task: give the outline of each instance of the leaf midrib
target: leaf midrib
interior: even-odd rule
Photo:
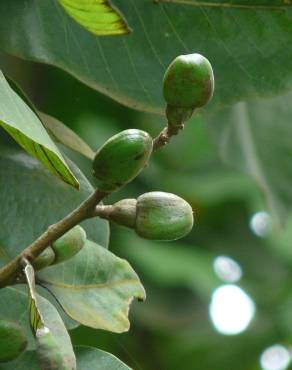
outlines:
[[[51,285],[58,288],[73,289],[73,290],[92,289],[98,288],[100,289],[107,288],[111,288],[117,286],[129,284],[137,285],[137,280],[133,279],[127,279],[120,281],[107,282],[103,283],[89,284],[81,284],[75,285],[57,282],[53,282],[46,280],[42,280],[38,279],[38,283],[46,285]]]
[[[201,7],[218,8],[241,9],[258,9],[277,10],[290,7],[292,6],[292,2],[289,1],[291,0],[287,0],[287,4],[284,0],[283,4],[271,5],[253,4],[249,5],[243,4],[237,4],[226,2],[219,3],[217,2],[196,1],[194,0],[157,0],[157,3],[169,3],[185,5],[189,5],[195,7]]]

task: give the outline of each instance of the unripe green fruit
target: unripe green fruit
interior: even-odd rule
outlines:
[[[39,270],[43,269],[48,266],[52,264],[55,260],[55,253],[53,249],[49,246],[33,261],[33,268],[34,266],[35,270]]]
[[[135,178],[147,163],[152,151],[152,139],[149,134],[143,131],[135,129],[130,129],[121,132],[108,140],[99,150],[96,154],[93,163],[94,176],[98,179],[98,188],[103,191],[110,192],[117,190]]]
[[[214,77],[212,67],[209,61],[203,56],[199,54],[190,54],[188,55],[181,55],[174,59],[165,72],[163,83],[163,94],[167,104],[166,114],[169,120],[169,124],[177,125],[190,118],[191,115],[194,109],[201,107],[207,104],[213,96],[214,88]]]
[[[81,226],[77,225],[70,230],[52,244],[52,248],[55,254],[54,264],[62,262],[72,257],[80,251],[83,247],[86,241],[86,233]]]
[[[36,351],[41,370],[72,370],[64,362],[63,357],[58,344],[56,342],[51,332],[45,327],[38,330],[36,337],[37,349]]]
[[[166,241],[179,239],[189,233],[193,225],[193,214],[191,206],[183,199],[171,193],[157,192],[152,192],[141,195],[138,199],[125,199],[110,206],[101,206],[99,216],[113,221],[119,224],[135,229],[136,233],[143,238],[155,240],[162,240]]]
[[[12,321],[0,320],[0,362],[7,362],[12,360],[18,357],[25,349],[27,345],[27,339],[24,332],[23,328],[17,323]]]
[[[164,76],[163,87],[163,91],[164,97],[168,105],[176,107],[193,108],[191,109],[204,106],[212,97],[214,89],[214,80],[213,71],[210,62],[203,56],[199,54],[191,54],[187,55],[181,55],[174,59],[167,69]]]
[[[193,226],[193,214],[191,206],[183,199],[171,193],[157,192],[151,192],[141,195],[137,200],[137,210],[135,230],[142,238],[157,240],[175,240],[181,238],[190,232]]]

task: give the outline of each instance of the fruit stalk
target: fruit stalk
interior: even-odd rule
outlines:
[[[159,150],[161,148],[168,144],[172,136],[174,136],[178,134],[180,130],[181,130],[185,127],[184,126],[182,123],[181,125],[171,126],[166,126],[160,133],[153,141],[153,151]]]

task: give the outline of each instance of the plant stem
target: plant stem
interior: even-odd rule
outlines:
[[[22,252],[7,264],[0,269],[0,288],[13,284],[16,282],[21,281],[22,269],[23,271],[22,262],[25,259],[31,262],[56,240],[72,228],[84,220],[89,218],[98,216],[102,218],[107,218],[109,209],[105,207],[94,209],[108,193],[97,190],[89,196],[83,203],[69,214],[55,224],[49,226],[47,230],[26,248]],[[168,124],[153,141],[153,150],[157,150],[165,146],[170,140],[172,136],[177,135],[184,126],[183,124],[175,125]]]
[[[49,226],[47,230],[26,248],[22,252],[6,265],[0,269],[0,288],[15,283],[17,278],[22,272],[21,260],[26,259],[31,262],[44,250],[56,240],[72,228],[84,220],[91,217],[96,206],[108,193],[97,190],[93,193],[80,205],[69,214],[55,224]]]
[[[178,134],[180,130],[181,130],[185,127],[184,126],[183,124],[179,125],[173,126],[170,125],[166,126],[160,133],[153,141],[153,151],[157,150],[163,147],[167,144],[168,144],[172,136],[174,136]]]
[[[93,211],[91,217],[101,217],[99,218],[110,220],[110,214],[113,208],[113,205],[97,205]]]

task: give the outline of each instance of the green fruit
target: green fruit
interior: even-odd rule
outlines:
[[[40,270],[52,264],[54,264],[53,263],[55,259],[55,254],[54,250],[50,247],[47,247],[33,262],[33,266],[35,269],[36,270]]]
[[[27,345],[27,339],[23,329],[18,323],[4,320],[0,320],[0,362],[7,362],[12,360],[18,357],[25,349]]]
[[[99,216],[113,221],[119,224],[135,229],[136,233],[143,238],[155,240],[162,240],[166,241],[179,239],[189,233],[193,225],[193,214],[191,206],[183,199],[173,194],[161,192],[151,192],[142,195],[136,199],[125,199],[110,206],[104,206],[100,207]]]
[[[172,124],[180,124],[191,116],[193,110],[207,104],[213,96],[214,88],[214,77],[212,67],[209,61],[203,56],[199,54],[190,54],[188,55],[181,55],[174,59],[165,72],[163,83],[163,94],[167,104],[167,109],[166,113],[171,125]]]
[[[77,225],[70,230],[52,244],[52,248],[55,254],[54,264],[62,262],[72,257],[80,251],[83,247],[86,241],[86,233],[81,226]]]
[[[96,154],[93,163],[94,176],[98,179],[98,188],[103,191],[108,192],[115,191],[134,179],[140,172],[147,163],[152,151],[152,139],[149,134],[143,131],[135,129],[130,129],[121,132],[108,140],[105,143]]]
[[[199,54],[191,54],[187,55],[181,55],[174,59],[167,69],[164,76],[163,87],[163,91],[164,97],[168,105],[183,108],[193,108],[201,107],[208,103],[213,94],[214,88],[214,80],[213,71],[210,62],[203,56]]]
[[[41,370],[73,370],[66,365],[59,347],[52,334],[46,327],[42,328],[43,329],[38,329],[36,337],[37,349],[36,348],[37,355]]]
[[[181,238],[190,232],[193,226],[193,212],[191,206],[183,199],[171,193],[157,192],[151,192],[141,195],[137,200],[137,210],[135,230],[142,238],[157,240],[175,240]]]

